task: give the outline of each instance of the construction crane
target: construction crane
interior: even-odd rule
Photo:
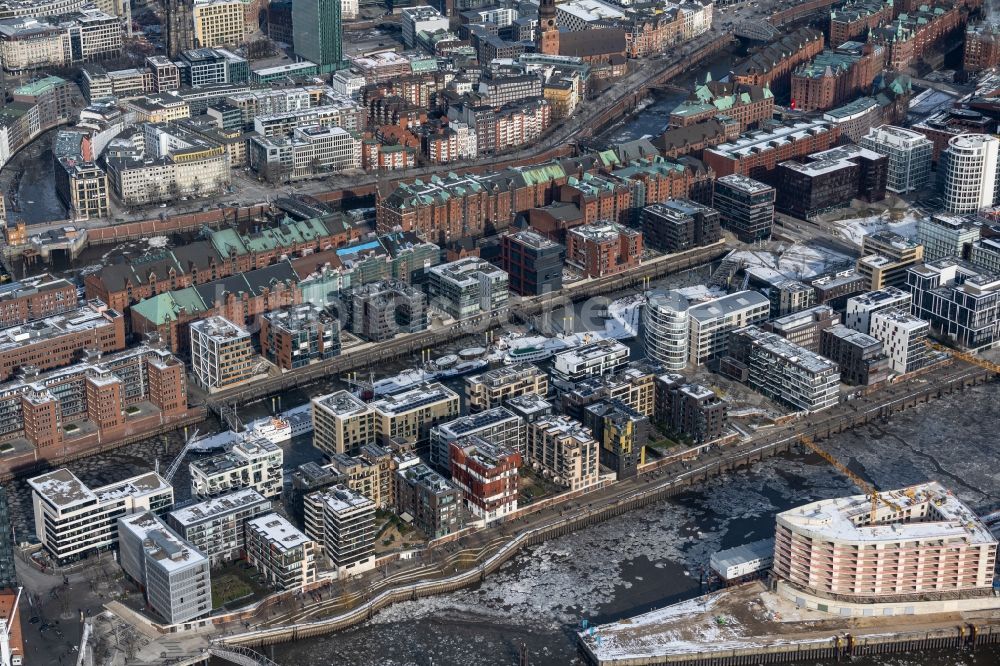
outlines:
[[[902,513],[902,509],[896,504],[886,498],[874,487],[839,461],[830,453],[815,443],[810,436],[801,436],[799,440],[802,445],[822,458],[847,477],[869,497],[871,504],[869,524],[874,525],[876,521],[878,504],[882,503],[888,507],[896,514]]]
[[[968,352],[949,348],[928,339],[926,342],[927,346],[935,351],[948,353],[957,358],[970,364],[980,367],[996,374],[1000,374],[1000,365],[984,359]]]

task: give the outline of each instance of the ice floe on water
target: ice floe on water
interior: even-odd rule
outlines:
[[[571,664],[576,655],[574,636],[583,618],[602,623],[662,606],[698,594],[700,571],[714,551],[772,535],[774,513],[811,501],[858,492],[845,477],[817,458],[790,455],[718,477],[694,491],[524,551],[477,588],[396,605],[377,614],[368,625],[317,640],[276,647],[276,661],[304,666],[338,663],[378,666],[417,664],[500,666],[516,663],[521,644],[527,645],[531,664]],[[954,395],[894,417],[890,424],[878,424],[831,438],[824,445],[853,469],[886,489],[937,477],[976,509],[1000,507],[1000,486],[994,433],[1000,401],[1000,386],[990,385]],[[961,661],[929,661],[915,658],[865,662],[882,666],[951,666]],[[955,412],[968,415],[956,424]]]

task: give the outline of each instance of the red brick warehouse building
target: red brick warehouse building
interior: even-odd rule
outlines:
[[[724,143],[704,151],[703,162],[715,172],[717,177],[733,174],[744,175],[766,183],[771,183],[773,172],[778,163],[828,149],[835,145],[840,135],[840,127],[823,120],[792,122],[772,130],[746,133],[733,142]]]
[[[586,277],[600,277],[622,273],[640,266],[643,250],[643,238],[641,232],[610,221],[605,221],[576,227],[567,233],[566,259],[568,263],[581,269]]]

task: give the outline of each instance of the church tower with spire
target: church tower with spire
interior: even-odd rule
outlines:
[[[556,13],[555,0],[540,0],[539,10],[538,31],[538,43],[540,52],[544,54],[553,55],[559,55],[559,32],[556,22]]]

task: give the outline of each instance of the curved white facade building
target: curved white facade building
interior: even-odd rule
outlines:
[[[996,196],[997,167],[1000,148],[1000,140],[990,135],[972,134],[963,134],[952,138],[942,156],[944,171],[944,204],[947,211],[954,213],[970,213],[993,204]]]
[[[773,572],[776,578],[805,595],[856,603],[872,603],[908,600],[917,601],[987,596],[991,594],[998,541],[972,511],[936,481],[886,493],[882,496],[896,507],[878,504],[875,522],[871,523],[871,501],[864,495],[817,501],[777,515]]]
[[[663,364],[667,369],[675,371],[683,370],[687,364],[689,339],[689,300],[676,291],[658,291],[652,293],[649,297],[643,313],[644,341],[647,356]]]

